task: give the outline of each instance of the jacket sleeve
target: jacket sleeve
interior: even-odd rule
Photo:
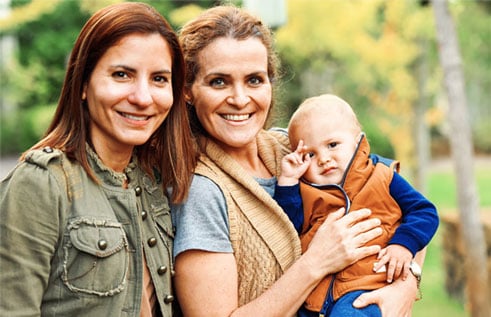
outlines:
[[[51,268],[50,264],[58,243],[59,237],[60,210],[66,207],[67,201],[62,199],[62,193],[66,191],[55,177],[46,169],[37,165],[23,162],[0,183],[0,284],[2,288],[0,299],[0,316],[39,316],[44,292],[48,285]]]
[[[399,244],[404,246],[412,252],[413,256],[427,245],[435,234],[439,224],[439,219],[436,208],[433,204],[414,188],[398,173],[394,173],[393,179],[390,185],[390,193],[402,210],[402,220],[401,224],[397,229],[389,244]]]
[[[297,231],[300,235],[304,221],[303,205],[301,196],[300,191],[300,187],[298,184],[290,186],[278,186],[276,183],[274,195],[273,199],[274,198],[287,215]]]

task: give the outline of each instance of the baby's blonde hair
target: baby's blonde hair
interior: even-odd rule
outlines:
[[[330,117],[334,117],[340,120],[344,120],[346,127],[351,129],[355,137],[360,134],[362,129],[357,117],[352,108],[346,101],[335,95],[327,94],[311,97],[304,100],[293,114],[288,125],[288,130],[292,149],[295,149],[299,141],[298,133],[305,129],[309,128],[305,121],[315,113],[315,115]],[[326,125],[329,124],[330,120],[326,120]]]

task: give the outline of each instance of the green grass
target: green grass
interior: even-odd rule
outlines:
[[[466,317],[470,316],[464,305],[456,300],[449,297],[445,290],[445,268],[442,263],[441,226],[428,247],[424,268],[422,285],[423,299],[415,303],[413,311],[413,317],[439,316],[452,317]],[[457,206],[455,178],[452,168],[446,169],[436,169],[430,172],[428,182],[428,190],[427,197],[437,206],[439,214],[451,213],[457,211]],[[489,210],[491,206],[491,194],[484,192],[491,188],[491,164],[480,164],[475,167],[476,173],[476,183],[480,200],[480,208]]]
[[[455,175],[450,171],[437,171],[430,173],[428,181],[428,192],[427,196],[442,210],[448,209],[452,209],[456,210],[457,202],[456,194]],[[481,207],[491,207],[491,195],[489,195],[489,190],[491,183],[491,166],[486,167],[481,164],[476,169],[476,180],[478,188],[478,193]],[[484,193],[487,188],[488,192]]]

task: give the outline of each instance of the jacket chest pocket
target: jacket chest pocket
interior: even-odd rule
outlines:
[[[71,291],[102,296],[112,296],[121,292],[124,288],[128,272],[129,262],[129,252],[127,239],[121,223],[109,220],[91,219],[76,219],[69,222],[68,227],[68,238],[63,248],[64,257],[62,278],[63,282]]]

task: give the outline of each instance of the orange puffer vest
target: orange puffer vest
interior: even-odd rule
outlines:
[[[384,248],[400,223],[402,213],[397,203],[390,195],[389,187],[393,176],[394,170],[398,170],[398,162],[394,161],[390,167],[383,164],[374,165],[369,157],[370,147],[364,135],[354,155],[341,186],[335,188],[331,186],[326,189],[316,188],[301,181],[300,188],[303,201],[305,219],[301,233],[302,252],[306,250],[312,238],[329,213],[342,207],[346,207],[346,198],[350,199],[351,205],[350,210],[357,210],[363,208],[368,208],[372,210],[372,217],[379,218],[382,222],[383,234],[369,243],[371,245],[379,245]],[[313,311],[320,311],[330,288],[331,280],[335,279],[332,289],[334,301],[345,293],[356,290],[373,290],[386,285],[386,273],[373,273],[373,266],[376,261],[376,254],[363,259],[335,274],[326,276],[312,292],[306,300],[306,308]]]

